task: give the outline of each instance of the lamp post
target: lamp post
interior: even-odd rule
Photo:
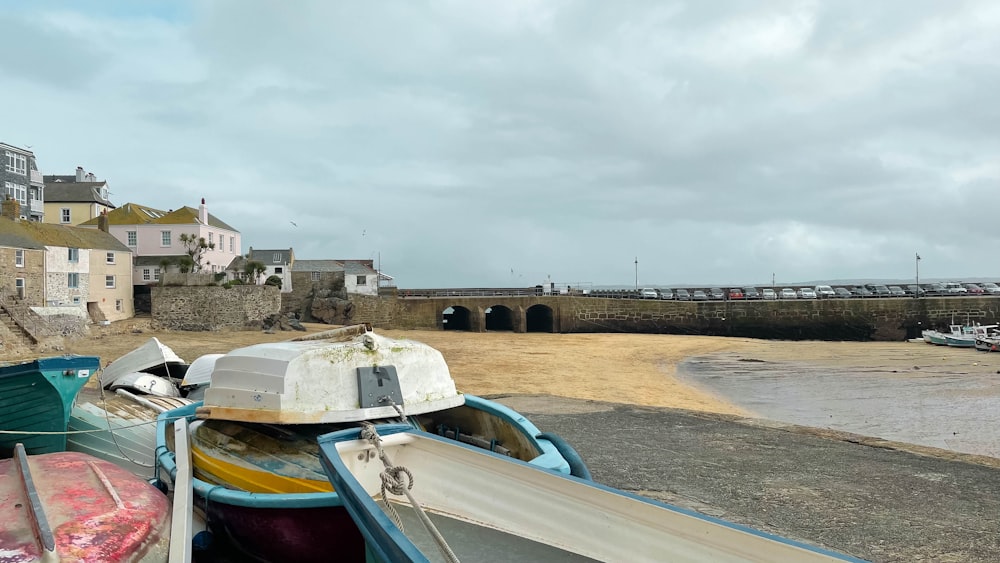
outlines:
[[[920,297],[919,272],[919,263],[921,259],[919,253],[915,253],[915,282],[916,286],[915,297]]]
[[[635,257],[635,289],[638,293],[638,264],[637,257]]]

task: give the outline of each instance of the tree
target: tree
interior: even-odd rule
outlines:
[[[206,241],[204,237],[199,237],[194,234],[180,234],[179,240],[185,248],[186,253],[190,259],[189,263],[184,259],[181,264],[181,271],[199,272],[203,267],[202,263],[204,252],[215,248],[215,243]],[[205,266],[210,265],[210,262],[206,262]]]
[[[280,276],[274,275],[270,275],[263,284],[280,288],[282,287],[282,280]]]
[[[246,281],[254,284],[258,284],[261,277],[267,268],[263,263],[259,261],[247,260],[244,266],[243,275]]]

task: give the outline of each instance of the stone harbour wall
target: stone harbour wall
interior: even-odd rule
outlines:
[[[154,325],[163,329],[195,331],[239,330],[261,329],[263,319],[281,311],[281,301],[280,290],[274,286],[238,285],[227,288],[220,286],[155,286],[151,288],[151,313]]]

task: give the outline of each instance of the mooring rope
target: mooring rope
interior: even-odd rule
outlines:
[[[89,430],[43,431],[11,430],[0,430],[0,434],[21,435],[68,435],[83,434],[105,432],[109,432],[109,429],[92,429]],[[156,420],[119,426],[118,429],[125,429],[152,424],[156,424]],[[178,416],[176,417],[169,417],[165,420],[172,421],[182,418],[188,418],[185,416]]]
[[[372,444],[386,469],[380,473],[381,483],[381,491],[383,502],[393,521],[399,529],[403,532],[403,525],[397,512],[390,502],[387,493],[391,493],[398,496],[405,495],[425,528],[431,535],[447,561],[451,563],[460,563],[457,557],[426,513],[410,492],[413,486],[413,475],[406,467],[393,465],[381,444],[381,439],[373,423],[365,421],[362,425],[360,437]],[[405,474],[406,478],[405,484],[402,478]]]

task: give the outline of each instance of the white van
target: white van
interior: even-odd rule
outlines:
[[[830,285],[817,285],[814,290],[818,298],[822,299],[827,298],[831,298],[837,295]]]

